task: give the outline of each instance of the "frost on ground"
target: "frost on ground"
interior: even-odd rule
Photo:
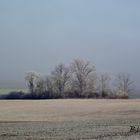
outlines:
[[[89,99],[91,100],[83,99],[85,100],[77,99],[68,99],[66,100],[30,100],[26,101],[20,100],[16,101],[12,100],[5,100],[0,101],[0,140],[49,140],[47,139],[54,140],[82,140],[80,139],[89,140],[140,140],[140,132],[136,133],[130,133],[130,126],[134,125],[135,126],[140,126],[140,99],[132,100],[95,100]]]
[[[62,139],[71,140],[83,140],[81,139],[88,140],[136,140],[140,138],[140,132],[137,133],[129,132],[130,129],[128,124],[132,123],[132,120],[130,121],[124,122],[120,121],[112,122],[106,122],[102,121],[98,122],[92,121],[80,121],[60,122],[12,122],[0,123],[0,140],[27,140],[44,140],[48,139],[55,140],[64,140]],[[133,121],[136,125],[137,121]]]

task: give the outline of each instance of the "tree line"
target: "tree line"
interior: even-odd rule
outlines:
[[[1,94],[0,99],[52,99],[73,98],[98,98],[119,99],[128,99],[134,88],[133,83],[131,79],[129,74],[123,73],[113,76],[107,73],[101,73],[99,74],[97,73],[95,65],[88,61],[80,59],[74,59],[73,62],[68,65],[62,64],[58,64],[51,72],[48,76],[45,76],[33,71],[29,72],[26,73],[25,78],[28,88],[28,93],[20,92],[12,92],[6,95],[2,95]]]
[[[107,73],[103,73],[99,74],[97,73],[95,65],[90,63],[89,61],[79,59],[75,59],[74,61],[67,66],[63,64],[59,64],[51,71],[50,75],[46,76],[42,76],[42,75],[35,72],[30,72],[26,73],[25,79],[27,83],[29,91],[28,97],[36,99],[48,99],[69,98],[110,98],[114,99],[119,98],[125,98],[125,99],[129,98],[129,94],[132,92],[133,88],[133,82],[131,79],[129,74],[122,73],[115,76],[113,76]]]

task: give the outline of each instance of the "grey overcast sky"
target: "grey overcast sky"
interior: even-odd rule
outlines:
[[[97,71],[102,72],[118,73],[123,72],[130,73],[138,88],[140,81],[140,66],[139,62],[140,58],[140,1],[138,0],[0,0],[0,87],[8,87],[25,85],[24,78],[25,72],[33,70],[45,74],[49,73],[55,65],[61,62],[64,63],[69,63],[75,58],[80,58],[88,60],[95,63]]]

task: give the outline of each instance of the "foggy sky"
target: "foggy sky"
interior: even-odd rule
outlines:
[[[27,71],[36,71],[47,75],[54,67],[57,63],[69,63],[75,58],[80,58],[88,60],[94,63],[98,72],[109,72],[114,74],[122,72],[130,73],[138,88],[140,81],[140,64],[139,66],[140,54],[140,4],[140,0],[1,0],[0,3],[0,87],[13,87],[25,85],[24,76]]]

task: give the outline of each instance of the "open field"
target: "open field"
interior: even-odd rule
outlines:
[[[140,99],[126,100],[102,100],[82,99],[84,100],[78,99],[67,99],[65,100],[25,100],[27,101],[19,100],[0,100],[0,140],[35,140],[58,139],[98,139],[109,140],[113,139],[118,140],[125,139],[123,140],[131,139],[129,140],[136,139],[140,139],[140,132],[136,133],[129,133],[130,125],[136,125],[136,126],[140,125]]]

